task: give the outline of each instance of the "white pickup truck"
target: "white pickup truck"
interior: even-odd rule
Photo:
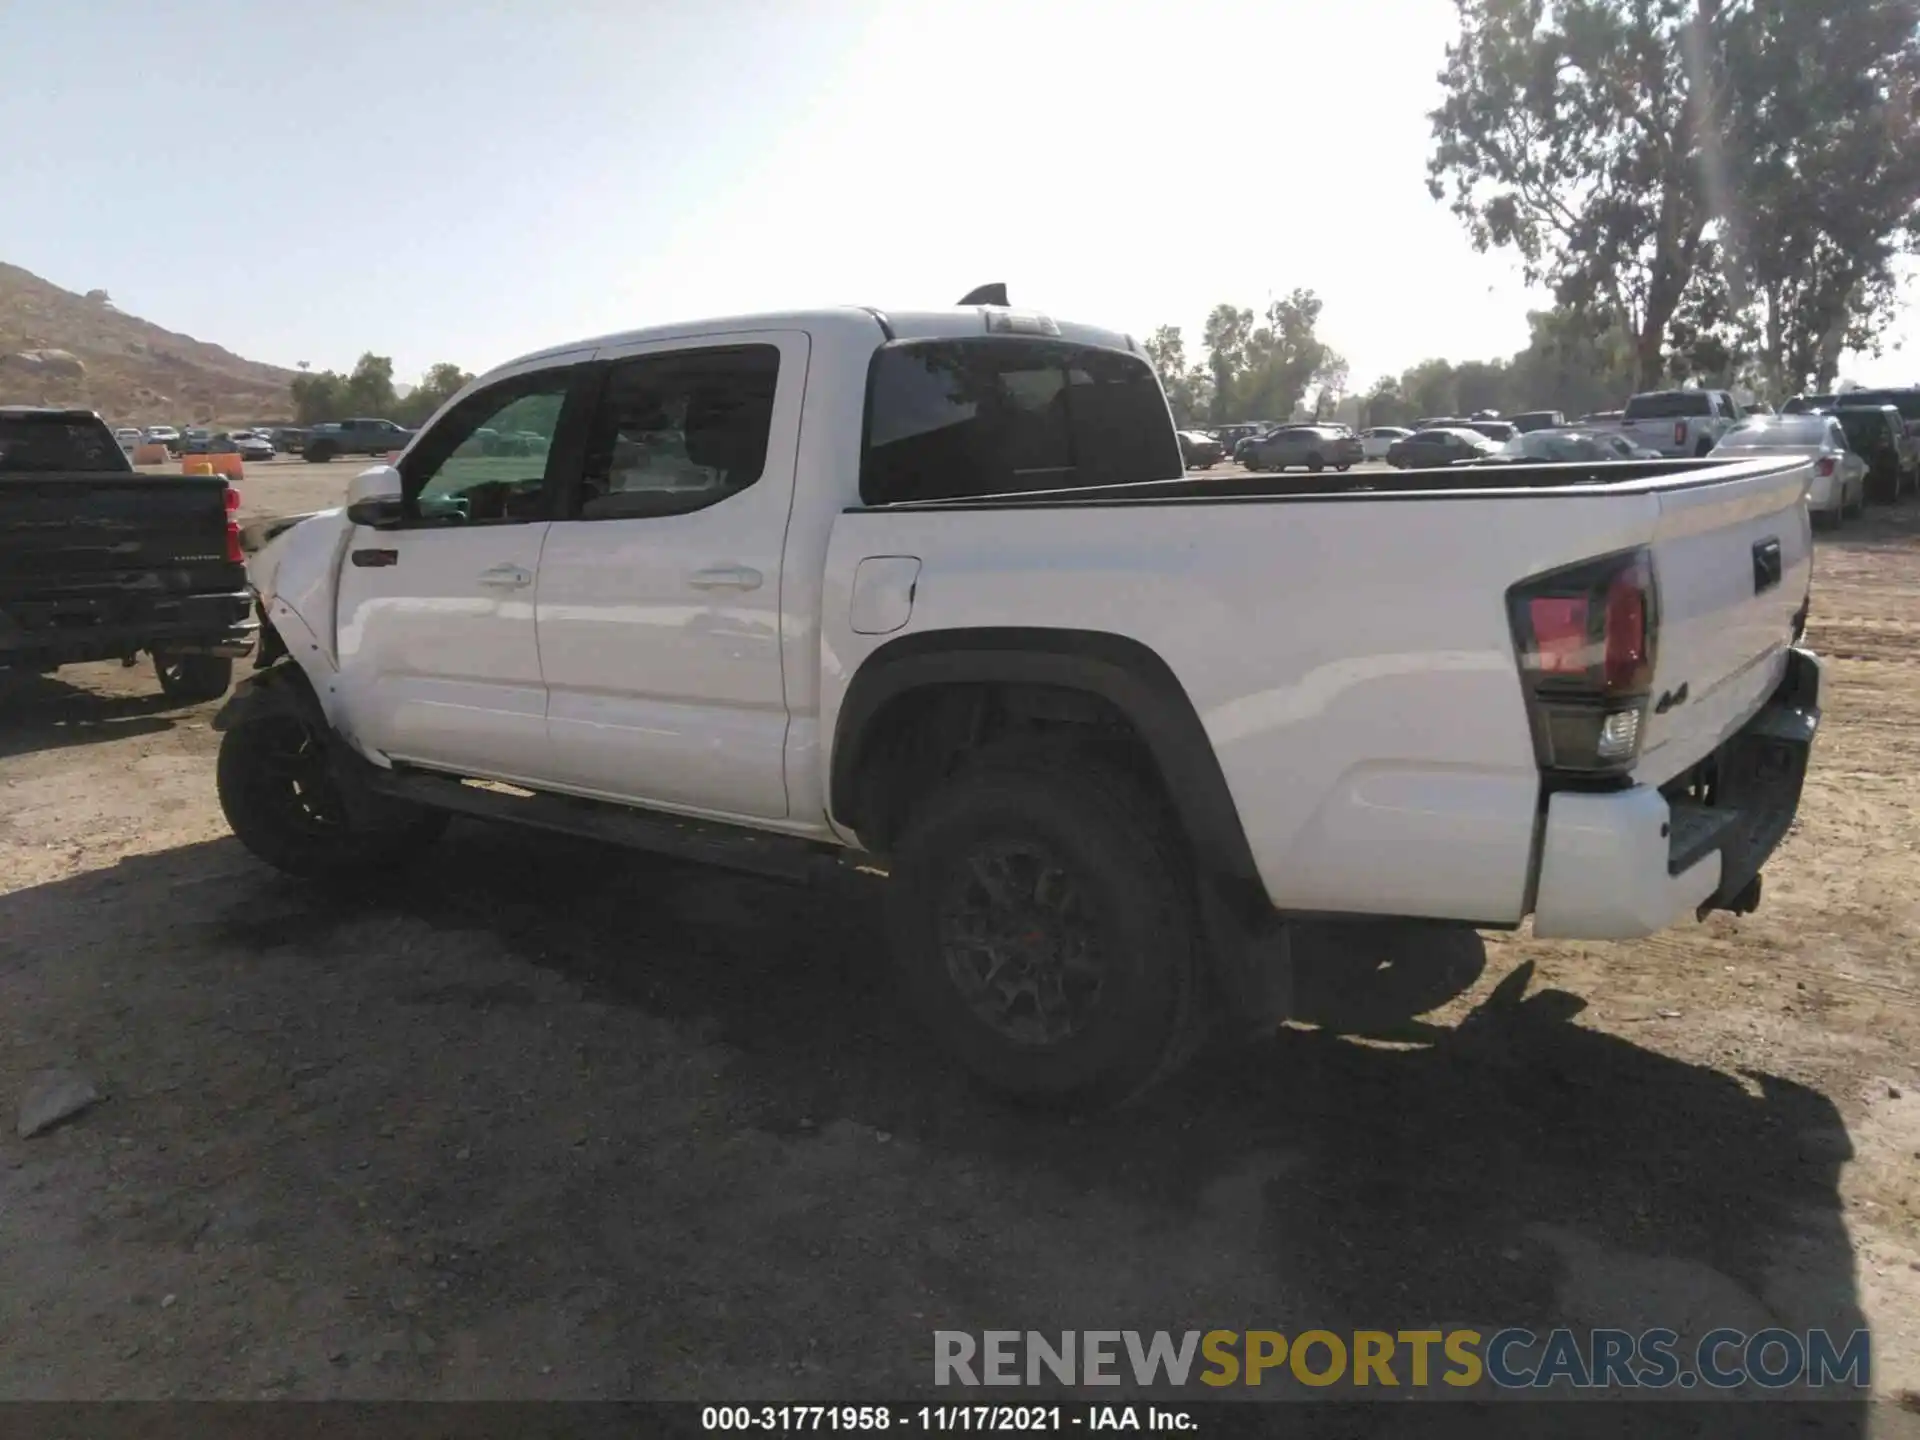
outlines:
[[[260,857],[295,875],[336,875],[393,865],[432,840],[450,812],[521,822],[794,878],[846,861],[884,872],[892,949],[907,992],[936,1033],[987,1082],[1023,1096],[1097,1104],[1135,1093],[1189,1052],[1209,1020],[1275,1021],[1290,1000],[1289,918],[1307,914],[1421,917],[1563,937],[1633,938],[1714,909],[1752,910],[1761,868],[1794,817],[1819,710],[1820,664],[1799,647],[1812,571],[1804,460],[1638,461],[1334,476],[1187,478],[1163,393],[1132,338],[999,305],[920,313],[838,309],[677,325],[583,341],[521,358],[472,383],[397,458],[354,479],[348,501],[269,538],[250,563],[263,629],[256,670],[220,713],[219,795],[235,834]],[[530,455],[503,456],[474,441],[486,429],[544,436]]]
[[[1729,392],[1710,390],[1665,390],[1634,395],[1628,401],[1621,424],[1628,438],[1639,445],[1673,457],[1707,456],[1721,437],[1741,419],[1743,411]]]

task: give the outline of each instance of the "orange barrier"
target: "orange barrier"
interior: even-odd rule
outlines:
[[[236,481],[244,479],[244,470],[241,457],[237,454],[206,454],[183,456],[181,463],[181,474],[219,474]]]
[[[170,453],[163,443],[142,443],[135,447],[131,456],[132,464],[139,465],[165,464],[170,458]]]

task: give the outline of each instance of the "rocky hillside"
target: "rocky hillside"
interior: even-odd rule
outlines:
[[[224,349],[165,329],[117,310],[101,290],[83,296],[60,288],[20,268],[0,263],[0,404],[80,404],[97,410],[113,424],[234,423],[275,419],[287,414],[290,371],[244,359]]]

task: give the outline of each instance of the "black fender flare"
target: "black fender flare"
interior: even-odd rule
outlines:
[[[273,714],[291,714],[314,726],[320,733],[330,733],[330,728],[310,682],[297,664],[289,658],[284,658],[240,681],[210,723],[214,731],[223,733],[249,721]]]
[[[1165,661],[1147,645],[1117,634],[1069,629],[980,627],[913,633],[882,645],[857,669],[839,710],[834,732],[829,787],[831,813],[858,833],[858,777],[878,715],[897,697],[919,688],[970,683],[1036,685],[1086,692],[1108,701],[1135,727],[1153,759],[1203,870],[1221,878],[1259,886],[1258,874],[1238,812],[1211,743],[1188,695]]]

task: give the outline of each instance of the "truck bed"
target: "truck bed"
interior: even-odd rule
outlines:
[[[1082,490],[848,509],[834,527],[828,586],[872,555],[919,560],[909,625],[887,637],[848,633],[852,585],[825,598],[831,656],[821,722],[830,734],[844,676],[890,638],[923,627],[1046,627],[1128,637],[1164,660],[1187,695],[1217,755],[1271,900],[1279,907],[1514,923],[1529,909],[1529,869],[1543,792],[1519,670],[1507,592],[1524,581],[1601,556],[1650,552],[1658,618],[1650,701],[1632,784],[1659,787],[1701,762],[1761,708],[1780,681],[1802,616],[1812,567],[1803,461],[1764,459],[1451,468],[1419,473],[1193,478]]]

